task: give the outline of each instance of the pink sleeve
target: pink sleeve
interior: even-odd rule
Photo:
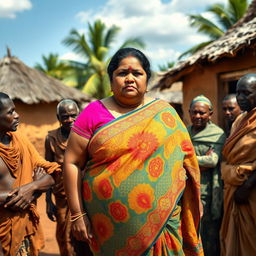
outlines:
[[[72,128],[72,130],[81,136],[87,138],[85,139],[90,139],[97,130],[101,127],[114,119],[113,115],[107,110],[100,100],[98,100],[89,104],[80,114],[77,118]]]
[[[95,115],[95,102],[92,102],[80,113],[75,122],[72,128],[72,130],[81,136],[87,138],[85,139],[90,139],[94,132],[93,116]]]

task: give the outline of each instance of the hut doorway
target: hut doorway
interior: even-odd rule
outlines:
[[[225,96],[229,94],[236,94],[236,85],[238,80],[244,75],[250,73],[256,73],[256,67],[252,67],[247,69],[243,70],[229,72],[223,73],[219,73],[218,76],[218,124],[222,127],[224,127],[224,118],[222,108],[222,101]]]

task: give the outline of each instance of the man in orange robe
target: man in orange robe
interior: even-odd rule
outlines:
[[[67,199],[65,193],[63,185],[63,178],[62,173],[59,173],[56,183],[55,187],[47,191],[46,201],[47,207],[47,214],[49,218],[53,221],[57,221],[56,238],[58,243],[61,256],[67,256],[75,254],[71,242],[71,226],[69,220],[69,211],[67,203]],[[64,155],[65,151],[69,134],[74,121],[79,113],[78,105],[74,101],[66,99],[60,102],[57,107],[57,117],[59,121],[61,126],[57,129],[49,131],[45,141],[45,156],[46,160],[58,162],[63,167]],[[55,206],[52,200],[51,195],[52,191],[55,198]]]
[[[91,255],[89,247],[86,242],[78,241],[73,238],[71,240],[71,225],[69,213],[69,209],[66,196],[64,189],[62,171],[56,176],[56,185],[52,188],[47,191],[46,201],[47,207],[47,214],[50,220],[57,222],[56,234],[56,238],[58,243],[61,256],[80,255]],[[45,156],[46,160],[51,161],[58,162],[63,168],[64,155],[67,145],[68,138],[73,124],[76,118],[79,113],[79,109],[76,103],[72,100],[68,99],[64,99],[58,104],[57,109],[57,118],[60,123],[60,127],[54,130],[49,131],[45,141]],[[53,192],[55,199],[55,205],[53,204],[51,193]]]
[[[256,74],[249,74],[239,79],[237,86],[237,100],[240,107],[245,112],[239,116],[233,124],[230,136],[227,140],[223,150],[225,160],[222,164],[222,177],[224,181],[224,213],[221,231],[221,255],[226,256],[238,256],[242,255],[251,256],[256,255],[256,187],[255,189],[256,181]]]
[[[54,184],[54,178],[50,174],[60,169],[58,163],[51,163],[44,160],[38,153],[31,143],[24,136],[17,132],[15,132],[19,123],[19,116],[15,110],[14,102],[5,93],[0,93],[0,213],[0,242],[5,256],[28,255],[36,256],[43,245],[43,238],[39,223],[39,217],[36,208],[36,198]]]

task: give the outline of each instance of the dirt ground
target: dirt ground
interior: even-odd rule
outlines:
[[[45,241],[45,245],[44,249],[40,252],[40,256],[60,256],[59,251],[55,236],[56,223],[49,220],[46,214],[45,194],[45,192],[38,200],[38,211],[40,215],[40,219],[41,223],[44,233]]]

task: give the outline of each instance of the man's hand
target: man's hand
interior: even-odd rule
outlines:
[[[244,204],[248,203],[248,200],[251,190],[248,186],[247,187],[245,183],[244,184],[237,188],[234,194],[234,199],[237,204]]]
[[[45,170],[41,167],[36,167],[33,174],[33,180],[35,181],[40,179],[44,176],[46,175],[46,174]]]
[[[49,219],[54,222],[56,221],[56,217],[57,209],[55,205],[51,199],[52,198],[47,198],[46,201],[46,212]]]
[[[4,205],[4,207],[9,207],[15,210],[24,210],[28,208],[33,200],[35,199],[34,193],[35,191],[35,187],[32,181],[31,183],[29,183],[20,187],[16,188],[9,193],[8,196],[7,201]]]

